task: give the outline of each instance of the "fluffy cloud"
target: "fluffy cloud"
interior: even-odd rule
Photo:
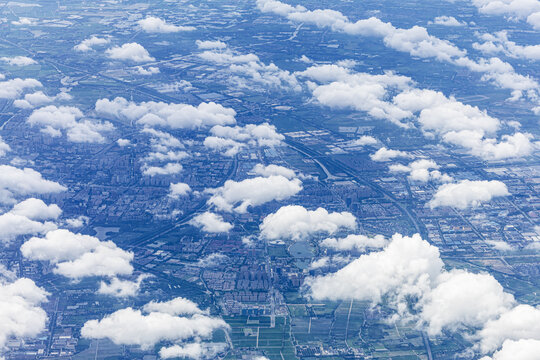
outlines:
[[[36,64],[38,63],[33,59],[25,56],[16,56],[14,57],[0,57],[0,61],[2,61],[10,65],[15,66],[24,66]]]
[[[215,358],[218,353],[226,349],[226,344],[215,344],[195,343],[191,343],[183,346],[175,345],[170,347],[162,348],[159,352],[159,354],[162,359],[177,358],[206,359]]]
[[[458,331],[471,339],[480,340],[475,347],[486,353],[493,352],[503,345],[502,349],[494,355],[493,359],[498,359],[501,353],[509,353],[503,344],[522,339],[524,347],[532,340],[540,340],[540,309],[527,305],[517,305],[512,295],[506,292],[494,277],[486,273],[474,273],[464,270],[445,270],[438,249],[422,239],[418,234],[408,238],[397,233],[383,250],[363,255],[336,272],[306,279],[306,286],[311,297],[317,300],[342,300],[346,299],[369,300],[376,304],[384,302],[395,310],[391,320],[411,321],[425,328],[431,336],[440,335],[443,330]]]
[[[532,339],[521,339],[516,341],[510,340],[506,340],[503,344],[502,349],[498,351],[491,357],[484,357],[480,360],[512,360],[516,359],[525,360],[534,360],[538,359],[538,355],[540,352],[540,341]]]
[[[350,212],[335,212],[329,213],[325,208],[319,208],[315,210],[308,210],[302,206],[292,205],[282,207],[274,213],[265,217],[260,225],[261,237],[272,240],[277,239],[287,239],[298,240],[314,234],[321,233],[332,234],[341,229],[356,229],[356,219]]]
[[[185,196],[192,191],[191,187],[188,184],[184,183],[171,183],[170,186],[169,196],[173,198],[178,198],[182,196]]]
[[[112,278],[110,282],[102,281],[98,290],[98,294],[108,295],[118,297],[128,297],[135,296],[138,292],[140,288],[141,284],[149,275],[140,275],[135,281],[123,280],[116,278],[117,277]]]
[[[463,180],[458,183],[444,184],[439,187],[429,205],[432,208],[447,206],[454,207],[460,209],[465,209],[469,207],[475,207],[485,202],[489,202],[492,198],[506,196],[510,195],[505,184],[499,181],[475,181]]]
[[[222,187],[206,191],[212,193],[212,197],[208,200],[208,204],[215,206],[218,210],[230,212],[233,211],[240,213],[245,213],[250,206],[257,206],[275,200],[282,200],[287,199],[295,195],[302,190],[302,183],[298,178],[289,179],[281,175],[272,175],[268,177],[261,177],[249,178],[238,182],[231,180],[226,181]]]
[[[341,251],[355,250],[364,251],[368,248],[382,248],[387,244],[387,240],[381,235],[377,235],[373,237],[369,237],[364,235],[349,235],[344,238],[327,238],[323,240],[320,244],[321,246],[335,249]]]
[[[44,179],[40,173],[32,169],[28,168],[21,169],[8,165],[0,165],[0,202],[5,203],[11,203],[15,202],[14,197],[35,194],[57,193],[67,190],[64,186],[52,181]]]
[[[207,148],[222,152],[226,156],[234,156],[242,149],[246,147],[272,147],[281,145],[285,137],[277,132],[275,126],[267,123],[264,123],[259,125],[249,124],[242,126],[231,127],[216,125],[210,131],[212,135],[205,139],[204,144]]]
[[[4,156],[8,153],[7,152],[11,151],[11,147],[6,143],[4,141],[0,135],[0,157]]]
[[[480,39],[484,41],[483,43],[474,43],[473,47],[478,50],[482,51],[483,53],[490,54],[502,53],[507,56],[514,58],[519,58],[531,60],[540,60],[540,45],[531,45],[521,46],[508,39],[508,35],[506,31],[501,31],[494,34],[484,34],[480,35]]]
[[[18,99],[14,101],[14,106],[25,109],[29,109],[46,104],[50,103],[56,100],[69,100],[72,98],[70,94],[63,92],[60,93],[55,96],[49,96],[41,91],[35,91],[37,92],[25,94],[24,99]]]
[[[373,17],[352,22],[340,12],[328,9],[320,9],[309,11],[302,7],[292,7],[277,0],[257,0],[257,6],[262,11],[283,16],[292,21],[311,24],[321,28],[328,28],[336,32],[341,32],[355,36],[368,36],[381,38],[385,46],[397,51],[404,52],[416,57],[435,59],[439,61],[466,68],[471,71],[481,73],[484,81],[491,81],[497,86],[512,91],[512,96],[516,99],[525,95],[534,101],[538,98],[540,86],[537,81],[528,76],[517,74],[511,65],[503,62],[497,58],[473,60],[467,56],[467,52],[449,41],[438,38],[429,34],[426,28],[417,26],[407,29],[397,28],[390,24]],[[498,0],[478,0],[479,2],[502,3]],[[531,0],[515,0],[511,3],[526,1]],[[540,20],[539,16],[535,19]]]
[[[62,130],[66,132],[67,138],[70,142],[85,143],[101,143],[106,140],[102,133],[111,131],[115,128],[110,122],[98,122],[87,119],[83,119],[83,114],[78,108],[69,106],[62,106],[58,107],[54,105],[51,105],[34,110],[26,121],[33,126],[42,126],[42,132],[54,137],[62,135]]]
[[[477,7],[480,13],[492,15],[503,15],[510,18],[524,19],[536,29],[540,29],[540,1],[536,0],[472,0],[472,4]]]
[[[38,80],[34,79],[23,79],[17,78],[15,79],[7,80],[5,81],[0,81],[0,99],[14,99],[19,97],[26,91],[30,89],[34,89],[43,86]],[[1,80],[4,78],[0,78]]]
[[[144,31],[148,33],[174,33],[184,31],[191,31],[195,30],[195,27],[189,26],[180,26],[169,24],[165,21],[157,17],[151,16],[147,16],[146,18],[138,21],[139,27]]]
[[[138,104],[128,101],[122,97],[118,97],[113,100],[101,99],[96,102],[95,109],[97,113],[114,118],[135,121],[144,125],[169,127],[173,129],[187,128],[192,129],[217,125],[231,125],[236,123],[235,117],[236,113],[234,110],[212,102],[208,103],[201,103],[197,107],[186,104],[169,104],[162,102],[143,102]]]
[[[37,285],[31,280],[26,278],[22,278],[11,282],[2,279],[0,282],[0,325],[0,349],[3,349],[10,338],[20,338],[35,337],[46,329],[47,315],[44,310],[39,305],[47,300],[48,293]]]
[[[378,140],[371,136],[370,136],[364,135],[366,136],[362,136],[359,138],[350,142],[349,145],[350,146],[359,146],[374,145],[378,143]]]
[[[434,20],[429,22],[429,24],[433,24],[437,25],[454,27],[465,26],[467,25],[465,24],[467,23],[458,21],[455,17],[449,16],[438,16],[440,17],[435,17]]]
[[[204,213],[196,216],[192,219],[190,223],[195,226],[201,228],[204,232],[215,233],[225,233],[230,231],[233,227],[233,225],[229,223],[224,221],[222,216],[209,212]]]
[[[347,299],[370,300],[378,303],[383,296],[391,292],[396,292],[402,302],[405,295],[417,295],[428,286],[429,282],[438,276],[444,263],[440,260],[438,249],[430,245],[421,239],[419,235],[411,237],[406,237],[396,234],[391,241],[383,251],[363,255],[335,273],[319,277],[308,279],[306,284],[309,286],[311,294],[315,299]]]
[[[410,180],[422,182],[432,181],[445,182],[449,182],[453,180],[449,175],[443,174],[438,170],[439,166],[432,160],[425,159],[421,159],[410,163],[408,166],[400,165],[402,164],[395,165],[391,165],[389,168],[391,172],[404,172],[409,174],[408,176]]]
[[[484,328],[477,333],[480,340],[479,346],[482,352],[487,353],[495,350],[501,346],[507,340],[532,339],[540,341],[540,308],[527,305],[519,305],[506,312],[496,319],[491,320],[485,324]]]
[[[162,175],[174,175],[179,173],[183,170],[183,166],[181,164],[177,163],[167,163],[166,165],[162,166],[147,166],[143,167],[143,175],[151,176]]]
[[[32,220],[22,215],[17,215],[9,212],[4,214],[0,215],[0,241],[8,242],[19,236],[25,235],[45,233],[51,230],[57,229],[55,223],[47,222],[44,223]]]
[[[106,54],[112,59],[119,60],[123,60],[135,62],[149,62],[155,60],[142,45],[132,42],[134,43],[126,43],[119,47],[117,46],[106,50]]]
[[[408,153],[403,151],[388,149],[386,147],[382,147],[374,153],[370,155],[371,160],[379,162],[386,162],[399,157],[405,158],[409,158],[413,156]]]
[[[93,50],[93,46],[105,45],[109,43],[111,39],[107,38],[100,38],[96,36],[93,36],[89,38],[82,41],[81,43],[74,46],[74,50],[81,52],[87,52]]]
[[[301,87],[295,75],[285,70],[281,69],[273,63],[267,64],[263,63],[256,54],[238,54],[220,44],[219,47],[214,47],[199,54],[199,57],[207,61],[223,66],[227,66],[227,72],[233,74],[233,76],[228,76],[227,81],[235,84],[241,88],[249,88],[253,90],[257,90],[256,85],[262,86],[262,90],[269,88],[280,90],[288,89],[295,91],[300,91]],[[217,44],[201,43],[203,49],[207,48],[204,46],[216,46]]]
[[[21,246],[21,252],[23,256],[31,260],[48,261],[56,265],[53,271],[58,274],[74,279],[78,279],[90,276],[106,276],[113,277],[117,275],[128,275],[132,273],[133,269],[131,262],[133,258],[133,253],[125,251],[119,248],[111,241],[102,241],[92,236],[73,233],[67,230],[61,229],[48,232],[44,238],[33,237]]]
[[[168,358],[176,356],[190,357],[196,359],[206,356],[210,356],[211,352],[203,351],[202,347],[208,350],[209,343],[202,343],[203,339],[209,339],[214,332],[221,329],[227,331],[230,327],[221,319],[207,315],[188,299],[177,298],[165,303],[149,303],[140,310],[129,308],[119,310],[99,320],[91,320],[86,322],[80,331],[83,338],[100,339],[108,338],[117,345],[137,345],[146,350],[151,348],[159,343],[165,343],[173,345],[162,347],[160,353],[161,358]]]
[[[288,179],[292,179],[296,177],[295,171],[285,167],[272,164],[266,166],[262,164],[257,164],[251,171],[252,173],[266,177],[275,176],[279,175],[284,177]]]
[[[14,206],[10,213],[17,215],[24,216],[32,220],[36,220],[40,221],[44,220],[57,219],[61,215],[62,211],[56,204],[46,205],[42,200],[33,198],[29,198],[19,203]]]
[[[197,47],[202,50],[217,49],[223,49],[227,48],[227,44],[219,40],[213,41],[206,40],[206,41],[197,40],[196,43]]]

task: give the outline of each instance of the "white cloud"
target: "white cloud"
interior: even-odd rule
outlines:
[[[233,227],[233,225],[229,223],[224,221],[222,216],[209,212],[204,213],[196,216],[192,219],[190,223],[195,226],[201,228],[204,232],[215,233],[225,233],[230,231]]]
[[[387,244],[387,240],[381,235],[377,235],[373,237],[369,237],[364,235],[349,235],[344,238],[327,238],[323,240],[320,244],[322,247],[326,247],[341,251],[355,250],[364,251],[369,248],[382,248]]]
[[[81,52],[87,52],[93,50],[93,46],[105,45],[109,43],[111,39],[107,38],[100,38],[96,36],[92,36],[89,38],[84,40],[79,44],[75,46],[74,45],[74,50]]]
[[[217,151],[222,151],[225,156],[234,156],[243,148],[248,146],[255,147],[273,147],[281,145],[285,137],[276,131],[276,127],[267,123],[258,125],[252,124],[248,124],[244,126],[239,126],[231,127],[216,125],[209,131],[212,135],[205,139],[204,144],[206,147]]]
[[[248,207],[261,205],[270,201],[287,199],[295,195],[302,190],[302,183],[298,178],[289,179],[281,175],[272,175],[268,177],[261,177],[249,178],[238,182],[231,180],[227,180],[223,186],[219,188],[207,190],[208,192],[212,193],[212,197],[208,200],[208,204],[215,206],[218,210],[230,212],[234,211],[240,213],[245,213]]]
[[[261,85],[263,92],[268,88],[283,90],[301,91],[301,87],[295,75],[285,70],[281,69],[273,63],[267,64],[263,63],[256,54],[237,54],[227,48],[218,47],[207,50],[199,54],[199,58],[224,66],[228,66],[227,71],[234,76],[228,76],[228,84],[232,83],[241,88],[249,88],[253,90],[257,90],[256,85]]]
[[[193,343],[199,343],[206,339],[210,339],[213,333],[218,330],[228,331],[229,327],[222,319],[205,314],[189,300],[181,298],[177,298],[167,303],[151,303],[138,310],[127,308],[119,310],[99,320],[91,320],[86,322],[80,331],[83,338],[102,339],[107,338],[118,345],[138,345],[145,351],[158,344],[172,344],[172,348],[166,345],[161,348],[162,354],[167,358],[179,354],[186,356],[206,355],[208,353],[191,348]],[[183,313],[175,310],[182,307]],[[205,346],[212,345],[205,342]]]
[[[12,282],[8,282],[4,280],[0,281],[0,325],[0,349],[4,348],[8,340],[12,338],[24,338],[35,337],[46,330],[47,314],[40,306],[41,303],[46,302],[48,294],[46,291],[36,285],[32,280],[25,278],[21,278]]]
[[[341,229],[356,229],[356,219],[350,212],[335,212],[329,213],[325,208],[319,208],[315,210],[308,210],[301,206],[291,205],[282,207],[275,212],[265,217],[259,227],[261,232],[261,237],[272,240],[279,239],[287,239],[298,240],[314,234],[321,233],[332,234]]]
[[[183,169],[182,165],[178,163],[167,163],[166,165],[162,166],[147,166],[143,167],[143,175],[151,176],[162,175],[174,175],[180,173]]]
[[[16,26],[32,26],[37,24],[36,19],[32,18],[23,17],[19,17],[18,20],[12,21],[11,23]]]
[[[160,71],[158,67],[154,67],[150,66],[146,68],[145,68],[141,66],[136,66],[134,72],[136,74],[147,76],[148,76],[160,73]]]
[[[481,73],[483,81],[490,81],[499,87],[511,90],[514,100],[525,96],[536,102],[539,94],[540,84],[531,77],[517,74],[511,65],[503,62],[497,58],[472,60],[467,56],[467,52],[449,41],[440,39],[429,34],[426,28],[417,26],[407,29],[397,28],[390,24],[373,17],[352,22],[340,12],[328,9],[320,9],[309,11],[302,7],[294,8],[279,1],[271,0],[259,0],[257,4],[259,9],[264,12],[271,12],[283,16],[292,21],[316,25],[321,28],[328,28],[336,32],[341,32],[355,36],[371,36],[380,38],[387,47],[398,51],[407,53],[414,57],[434,59],[438,61],[469,69],[471,71]],[[501,0],[477,0],[499,3]],[[343,94],[347,96],[347,91],[343,90]],[[534,19],[540,20],[540,16]],[[504,65],[496,67],[492,65]]]
[[[65,92],[61,92],[54,96],[49,96],[41,91],[35,91],[37,92],[25,94],[24,99],[18,99],[14,101],[14,106],[25,109],[29,109],[49,103],[50,103],[56,100],[69,100],[73,97],[71,95]]]
[[[449,16],[439,16],[434,18],[434,20],[429,22],[429,24],[433,24],[437,25],[454,27],[465,26],[467,26],[465,22],[458,21],[455,17]]]
[[[131,145],[131,143],[129,139],[121,139],[123,138],[117,140],[117,142],[118,146],[123,147]]]
[[[117,46],[106,50],[106,54],[112,59],[119,60],[125,60],[135,62],[149,62],[155,60],[142,45],[132,42],[134,43],[126,43],[119,47]]]
[[[275,176],[280,175],[288,179],[292,179],[297,177],[295,171],[285,167],[273,164],[268,165],[266,166],[262,164],[256,164],[251,171],[252,173],[266,177]]]
[[[98,290],[98,294],[108,295],[118,297],[130,297],[135,296],[138,292],[140,288],[141,284],[149,275],[140,275],[135,281],[123,280],[119,279],[116,277],[112,278],[110,282],[102,281]]]
[[[533,339],[521,339],[516,341],[510,340],[506,340],[503,344],[502,349],[498,351],[491,357],[484,357],[479,360],[517,360],[515,359],[524,360],[537,360],[540,353],[540,341]]]
[[[469,207],[476,207],[485,202],[489,202],[493,198],[511,195],[510,194],[505,184],[499,181],[494,180],[490,181],[475,181],[463,180],[458,183],[444,184],[439,187],[429,205],[432,208],[447,206],[454,207],[460,209],[465,209]]]
[[[10,212],[12,214],[24,216],[32,220],[39,220],[37,221],[56,219],[61,215],[62,211],[56,204],[46,205],[42,200],[34,198],[29,198],[15,205]]]
[[[513,246],[508,243],[504,241],[492,240],[486,240],[485,242],[489,245],[493,247],[495,249],[499,251],[503,251],[506,252],[510,251],[514,251],[515,249]]]
[[[214,344],[196,343],[185,344],[184,346],[176,345],[169,347],[165,347],[160,350],[159,354],[162,359],[177,358],[206,359],[211,359],[215,358],[218,353],[226,349],[226,344]]]
[[[446,174],[442,174],[439,170],[439,166],[432,160],[424,159],[420,159],[413,162],[406,166],[400,164],[394,165],[390,165],[389,168],[391,172],[404,172],[409,174],[408,176],[410,180],[422,182],[432,181],[445,182],[449,182],[454,179]]]
[[[386,147],[382,147],[374,153],[370,155],[370,158],[374,161],[380,162],[384,162],[392,160],[392,159],[400,157],[405,158],[410,158],[413,156],[408,153],[403,151],[388,149]]]
[[[527,305],[519,305],[506,312],[499,317],[486,323],[483,329],[478,332],[478,336],[480,340],[479,346],[481,351],[485,353],[493,351],[500,347],[506,340],[532,339],[536,340],[540,340],[540,308]]]
[[[42,222],[32,220],[22,215],[17,215],[9,212],[4,214],[0,215],[0,240],[4,242],[8,242],[22,235],[26,235],[44,233],[56,229],[56,224],[49,222],[42,223]]]
[[[54,273],[75,279],[91,276],[104,276],[113,277],[117,275],[128,275],[132,273],[133,269],[131,262],[133,258],[133,253],[125,251],[119,248],[111,241],[101,241],[97,238],[89,235],[76,234],[64,229],[47,232],[44,238],[33,237],[21,246],[21,252],[23,256],[31,260],[48,261],[55,264]]]
[[[29,168],[20,169],[9,165],[0,165],[0,202],[7,203],[14,203],[14,197],[35,194],[57,193],[67,190],[64,186],[52,181],[43,179],[42,175],[38,172]]]
[[[540,12],[540,1],[536,0],[472,0],[472,4],[477,7],[480,13],[491,15],[503,15],[511,19],[524,19],[536,29],[538,29],[540,24],[538,20]]]
[[[357,139],[350,142],[349,145],[350,146],[359,146],[374,145],[378,143],[378,140],[375,138],[371,136],[364,135]]]
[[[102,133],[114,130],[114,126],[109,122],[99,122],[87,119],[83,119],[83,113],[76,107],[50,105],[34,110],[26,121],[33,126],[36,125],[42,127],[42,132],[54,137],[62,134],[62,130],[66,132],[68,141],[79,143],[101,143],[106,140]]]
[[[517,132],[512,135],[503,135],[500,141],[490,138],[484,138],[483,132],[479,131],[474,131],[465,130],[456,132],[449,132],[443,136],[443,140],[448,143],[458,145],[469,149],[470,153],[483,159],[488,160],[498,160],[512,158],[518,158],[528,156],[533,153],[536,145],[531,142],[533,135],[526,133]]]
[[[43,86],[38,80],[34,79],[23,79],[17,78],[13,79],[4,81],[0,81],[0,98],[5,99],[15,99],[22,95],[26,90],[32,89]]]
[[[529,45],[521,46],[508,39],[508,33],[505,31],[501,31],[493,34],[483,34],[479,36],[483,43],[474,43],[473,48],[487,54],[495,54],[500,53],[513,58],[518,58],[532,60],[540,60],[540,45]]]
[[[25,56],[16,56],[14,57],[0,57],[0,61],[2,61],[10,65],[15,66],[26,66],[36,64],[38,63],[33,59]]]
[[[191,187],[188,184],[184,183],[171,183],[170,186],[169,196],[173,198],[178,198],[182,196],[185,196],[192,191]]]
[[[205,41],[197,40],[196,43],[197,47],[202,50],[219,49],[223,49],[227,48],[227,44],[223,42],[218,40],[214,41],[207,40]]]
[[[146,18],[138,21],[139,27],[144,31],[148,33],[174,33],[184,31],[192,31],[196,29],[195,27],[191,26],[179,26],[168,23],[162,19],[152,16],[147,16]]]
[[[138,104],[128,101],[122,97],[118,97],[113,100],[101,99],[96,102],[95,109],[98,114],[105,115],[113,118],[124,119],[137,122],[144,125],[169,127],[173,129],[189,128],[192,129],[217,125],[231,125],[236,123],[235,117],[236,113],[234,110],[212,102],[208,103],[202,103],[195,107],[187,104],[170,104],[162,102],[143,102]]]
[[[6,143],[4,141],[0,135],[0,157],[2,157],[6,155],[7,153],[11,151],[11,147]]]

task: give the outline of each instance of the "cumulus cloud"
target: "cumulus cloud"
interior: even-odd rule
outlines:
[[[214,41],[207,40],[205,41],[197,40],[196,43],[197,47],[202,50],[219,49],[223,49],[227,48],[227,44],[223,42],[218,40]]]
[[[124,120],[135,121],[143,125],[169,127],[173,129],[187,128],[192,129],[217,125],[231,125],[236,123],[235,117],[236,113],[233,109],[224,107],[222,105],[211,102],[207,103],[202,103],[195,107],[187,104],[178,104],[159,102],[142,102],[138,104],[127,100],[121,97],[118,97],[113,100],[105,99],[101,99],[96,102],[95,109],[98,114]]]
[[[174,33],[184,31],[192,31],[196,28],[192,26],[179,26],[168,23],[162,19],[154,16],[147,16],[146,18],[138,21],[139,27],[144,31],[148,33]]]
[[[399,157],[405,158],[409,158],[413,156],[408,153],[403,151],[389,149],[385,147],[382,147],[374,153],[370,155],[371,160],[379,162],[386,162]]]
[[[374,145],[378,143],[378,140],[371,136],[370,136],[364,135],[366,136],[362,136],[359,138],[350,142],[349,145],[350,146],[359,146]]]
[[[287,199],[295,195],[302,190],[302,182],[296,178],[290,179],[281,175],[271,175],[267,177],[260,177],[250,178],[240,181],[227,180],[222,187],[208,190],[212,195],[207,203],[222,211],[232,212],[245,213],[250,206],[257,206],[275,200],[282,200]]]
[[[424,240],[417,234],[411,237],[396,234],[383,250],[361,256],[336,272],[306,279],[305,285],[311,297],[317,300],[343,300],[350,299],[371,301],[375,304],[386,303],[395,311],[389,320],[401,320],[407,322],[414,322],[419,326],[426,329],[430,336],[438,336],[444,331],[458,331],[473,340],[479,340],[475,347],[483,353],[493,352],[511,341],[526,340],[523,345],[529,340],[540,340],[540,309],[529,305],[517,305],[513,296],[506,292],[494,277],[486,273],[475,273],[465,270],[445,270],[438,249]],[[493,359],[497,359],[498,351]]]
[[[329,212],[323,208],[319,208],[315,210],[309,210],[301,206],[295,205],[284,206],[275,212],[265,217],[259,227],[261,237],[271,240],[280,239],[287,239],[298,240],[319,233],[333,234],[341,229],[348,229],[352,230],[356,228],[356,218],[349,212]]]
[[[439,16],[434,18],[434,20],[429,22],[429,24],[433,24],[437,25],[453,27],[465,26],[467,25],[465,22],[459,21],[454,17],[450,16]]]
[[[151,176],[162,175],[174,175],[179,173],[183,170],[183,166],[181,164],[177,163],[167,163],[166,165],[162,166],[147,166],[143,167],[143,172],[142,170],[143,175]]]
[[[450,182],[454,179],[446,174],[442,174],[439,170],[438,171],[439,167],[433,160],[422,159],[412,162],[407,166],[399,164],[395,165],[390,165],[389,169],[392,172],[400,172],[409,173],[408,177],[410,180],[422,182],[432,181],[445,182]]]
[[[327,238],[323,240],[320,244],[321,246],[330,248],[341,251],[355,250],[364,251],[369,248],[383,248],[387,244],[387,240],[381,235],[377,235],[373,237],[369,237],[364,235],[349,235],[344,238]]]
[[[502,349],[494,353],[492,357],[484,357],[480,360],[512,360],[516,359],[525,360],[536,360],[540,351],[540,341],[533,339],[521,339],[516,341],[510,340],[506,340],[503,344]]]
[[[119,47],[117,46],[106,50],[106,54],[112,59],[136,62],[149,62],[155,60],[148,52],[143,46],[137,43],[133,42],[134,43],[126,43]]]
[[[34,198],[29,198],[15,205],[10,212],[12,214],[24,216],[32,220],[36,220],[40,221],[45,220],[55,220],[61,215],[62,211],[56,204],[46,205],[42,200]]]
[[[463,180],[457,183],[444,184],[439,187],[429,205],[432,208],[448,206],[460,209],[465,209],[471,207],[476,207],[485,202],[489,202],[493,198],[505,196],[509,196],[510,194],[505,184],[499,181],[494,180],[490,181],[477,181]]]
[[[99,294],[108,295],[122,298],[135,296],[139,291],[141,284],[145,279],[150,276],[143,274],[138,277],[135,281],[123,280],[116,277],[112,278],[110,282],[104,281],[101,282],[98,291]]]
[[[38,63],[33,59],[25,56],[16,56],[14,57],[0,57],[0,61],[2,61],[8,64],[8,65],[17,66],[26,66],[36,64]]]
[[[56,229],[56,225],[51,222],[41,222],[32,220],[25,216],[14,214],[10,212],[0,215],[0,241],[8,242],[19,236],[44,233]]]
[[[74,45],[74,50],[81,52],[87,52],[93,50],[94,45],[95,46],[105,45],[111,42],[109,38],[100,38],[96,36],[92,36],[89,38],[84,40],[80,43],[75,46]]]
[[[112,131],[115,127],[109,122],[100,122],[83,118],[83,114],[77,107],[67,106],[62,106],[58,107],[54,105],[50,105],[34,110],[27,120],[30,125],[42,127],[42,132],[54,137],[60,136],[64,130],[69,141],[79,143],[101,143],[106,140],[102,133]]]
[[[472,0],[472,4],[477,7],[480,13],[491,15],[503,15],[511,19],[526,19],[526,21],[536,29],[539,29],[540,22],[538,22],[540,13],[540,2],[536,0]]]
[[[204,142],[205,147],[221,152],[226,156],[234,156],[241,150],[246,147],[273,147],[281,145],[285,137],[276,131],[276,127],[267,123],[258,125],[252,124],[248,124],[244,126],[237,126],[233,127],[216,125],[209,132],[213,135],[206,138]]]
[[[4,348],[8,340],[12,338],[26,338],[35,337],[46,329],[47,313],[39,306],[47,300],[48,293],[43,289],[37,286],[32,280],[25,278],[21,278],[11,282],[5,279],[0,280],[0,325],[0,349]]]
[[[296,8],[276,0],[258,0],[257,5],[260,10],[267,13],[273,13],[285,17],[291,21],[312,24],[320,28],[327,28],[336,32],[341,32],[355,36],[367,36],[380,38],[385,46],[398,51],[407,53],[415,57],[428,58],[466,68],[471,71],[482,74],[482,80],[489,81],[502,88],[509,89],[512,93],[512,97],[516,99],[526,95],[535,102],[538,97],[540,85],[537,81],[530,77],[517,74],[512,66],[496,58],[473,60],[467,56],[467,52],[449,41],[438,38],[430,34],[424,27],[414,26],[408,29],[396,28],[391,24],[374,17],[353,22],[340,12],[329,9],[318,9],[310,11],[302,7]],[[498,0],[477,0],[480,2],[503,3]],[[540,17],[534,19],[539,21]],[[514,0],[519,2],[523,0]]]
[[[177,199],[183,196],[185,196],[192,191],[191,187],[188,184],[184,183],[171,183],[170,185],[169,196]]]
[[[117,247],[112,241],[101,241],[97,238],[89,235],[76,234],[64,229],[47,232],[44,238],[34,237],[24,243],[21,247],[21,252],[23,256],[31,260],[48,261],[55,265],[53,272],[75,280],[91,276],[104,276],[113,277],[119,275],[130,275],[133,270],[131,263],[134,255]]]
[[[204,213],[196,216],[191,220],[191,224],[202,229],[202,231],[212,233],[225,233],[230,231],[233,227],[233,225],[223,220],[223,217],[217,214],[209,212]]]
[[[69,100],[73,97],[71,95],[65,92],[61,92],[55,96],[49,96],[41,91],[37,91],[33,93],[26,93],[23,99],[18,99],[14,101],[14,106],[25,109],[29,109],[46,104],[50,103],[56,100],[62,101],[63,100]]]
[[[14,197],[36,194],[58,193],[67,190],[67,188],[55,182],[44,179],[40,173],[30,168],[21,169],[8,165],[0,165],[0,202],[5,203],[15,203]]]
[[[526,46],[519,45],[514,42],[509,40],[507,31],[501,31],[493,34],[483,34],[479,36],[483,43],[474,43],[472,47],[489,55],[500,53],[513,58],[518,58],[532,60],[540,60],[540,45],[524,45]]]
[[[0,135],[0,157],[2,157],[6,155],[10,150],[11,152],[11,147],[6,143],[4,141]]]
[[[248,88],[254,90],[258,90],[257,85],[261,87],[260,90],[265,90],[269,88],[280,90],[284,90],[301,91],[301,87],[295,75],[288,71],[281,69],[273,63],[267,64],[263,63],[256,54],[238,54],[220,44],[212,44],[201,42],[202,48],[200,49],[205,49],[205,46],[213,46],[213,47],[200,53],[199,57],[206,61],[227,67],[227,75],[232,74],[234,76],[227,76],[227,81],[234,84],[240,88]]]
[[[21,96],[24,92],[28,90],[37,88],[43,86],[38,80],[34,79],[26,79],[16,78],[10,80],[0,81],[0,99],[15,99]],[[0,76],[0,80],[4,79]]]
[[[297,177],[295,171],[285,167],[273,164],[268,165],[266,166],[262,164],[258,164],[251,170],[251,174],[252,173],[266,177],[275,176],[279,175],[284,177],[288,179],[292,179]]]
[[[215,331],[220,330],[228,331],[229,327],[222,319],[208,315],[187,299],[177,298],[165,303],[149,303],[141,309],[125,308],[106,316],[100,320],[91,320],[86,322],[80,331],[83,338],[102,339],[107,338],[118,345],[137,345],[146,351],[159,343],[164,345],[160,351],[160,357],[167,358],[178,356],[189,357],[196,359],[204,358],[214,354],[210,349],[214,344],[202,341],[210,338]]]

